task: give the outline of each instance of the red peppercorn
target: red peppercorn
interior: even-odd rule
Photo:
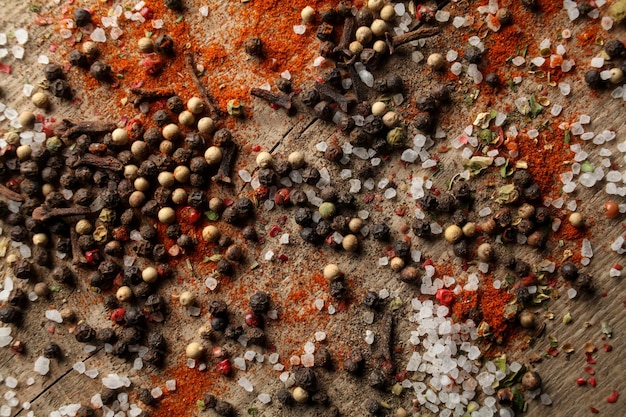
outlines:
[[[259,145],[255,145],[252,149],[253,152],[259,152],[261,150],[261,146]]]
[[[270,229],[269,235],[272,237],[276,237],[282,230],[279,226],[275,225],[273,225]]]
[[[608,344],[604,344],[603,349],[607,353],[612,351],[612,345]]]
[[[191,206],[187,206],[183,208],[182,208],[180,213],[182,221],[185,223],[189,224],[193,224],[197,222],[200,218],[201,216],[201,212],[195,208]]]
[[[596,379],[593,377],[588,380],[590,381],[588,381],[591,386],[595,388],[597,384]]]
[[[111,320],[115,322],[116,323],[120,323],[124,321],[124,317],[126,312],[124,308],[119,308],[114,310],[111,314]]]
[[[590,408],[591,413],[598,414],[599,412],[600,411],[596,408],[592,406]]]
[[[254,197],[258,200],[264,200],[268,198],[269,196],[269,188],[264,186],[260,186],[254,190]]]
[[[216,346],[212,349],[212,353],[215,358],[221,358],[225,356],[225,353],[222,347],[220,346]]]
[[[92,265],[95,265],[99,263],[101,259],[100,252],[98,249],[94,249],[85,252],[85,257],[88,263]]]
[[[619,214],[619,207],[616,202],[611,201],[608,201],[604,203],[604,205],[605,215],[609,218],[614,218],[618,216]]]
[[[578,386],[582,386],[586,385],[587,381],[584,378],[580,377],[578,378],[577,378],[576,382]]]
[[[262,318],[253,311],[248,311],[245,315],[245,322],[248,326],[253,327],[259,327],[261,323]]]
[[[230,374],[232,370],[230,359],[226,358],[216,364],[216,370],[219,374],[226,375]]]
[[[278,257],[278,260],[284,263],[288,261],[289,260],[288,256],[284,254],[280,254]]]
[[[454,294],[452,291],[444,289],[438,289],[436,293],[436,297],[439,302],[444,305],[448,306],[453,303],[454,299]]]
[[[143,18],[147,20],[151,20],[153,16],[153,12],[152,9],[146,6],[144,6],[139,12]]]
[[[285,188],[280,188],[276,193],[274,199],[275,204],[278,205],[285,205],[289,204],[290,200],[290,193],[289,189]]]

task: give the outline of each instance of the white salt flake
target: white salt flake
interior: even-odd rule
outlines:
[[[99,42],[102,43],[107,41],[105,30],[101,28],[97,28],[95,29],[94,29],[90,36],[90,39],[95,42]]]
[[[294,25],[293,28],[294,33],[298,35],[303,35],[306,31],[306,25]]]
[[[34,366],[34,371],[40,374],[40,375],[44,375],[48,374],[50,367],[50,359],[41,356],[35,361]]]
[[[18,43],[18,44],[23,45],[28,41],[29,37],[28,31],[22,28],[20,28],[16,30],[15,29],[14,34],[15,38]]]
[[[167,390],[171,392],[176,390],[176,380],[172,380],[174,379],[170,380],[167,380],[165,384],[167,389]]]
[[[253,392],[254,388],[251,382],[245,377],[241,377],[238,381],[238,385],[242,387],[245,391],[249,392]]]
[[[46,310],[45,313],[45,318],[51,321],[58,323],[62,323],[63,321],[62,317],[59,311],[55,309],[51,309],[53,310]]]

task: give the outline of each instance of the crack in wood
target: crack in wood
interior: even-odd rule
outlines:
[[[72,366],[66,371],[58,377],[48,386],[42,389],[33,399],[29,401],[31,405],[48,391],[74,370]],[[100,352],[104,348],[100,347],[93,352],[82,361],[86,362],[88,361]],[[17,417],[23,414],[21,413],[29,411],[21,408],[18,412],[11,417]]]

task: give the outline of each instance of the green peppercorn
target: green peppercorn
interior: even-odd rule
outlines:
[[[336,212],[336,208],[334,204],[330,202],[325,202],[320,205],[319,209],[318,209],[320,214],[324,219],[328,219],[332,218],[335,214]]]

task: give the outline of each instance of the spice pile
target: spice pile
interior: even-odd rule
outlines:
[[[375,1],[347,3],[251,1],[226,5],[200,5],[193,1],[157,0],[123,4],[72,2],[32,7],[35,32],[47,31],[47,53],[35,58],[43,70],[38,85],[25,84],[21,92],[32,102],[19,111],[2,103],[0,214],[4,224],[0,247],[7,273],[0,295],[0,345],[34,366],[20,374],[3,370],[6,391],[0,415],[13,415],[21,406],[29,417],[38,414],[37,404],[51,415],[107,416],[196,415],[211,409],[219,415],[321,413],[325,416],[429,412],[443,416],[510,416],[553,404],[568,408],[549,369],[551,361],[585,352],[587,376],[571,380],[578,386],[596,387],[596,343],[611,353],[613,331],[608,322],[583,324],[595,332],[583,346],[560,342],[553,332],[578,323],[567,308],[581,312],[604,296],[623,267],[613,260],[608,269],[591,260],[607,249],[595,239],[615,235],[609,248],[621,255],[625,251],[622,231],[612,223],[626,212],[623,166],[624,143],[617,144],[618,127],[598,122],[582,97],[591,94],[595,100],[623,99],[624,45],[614,33],[624,16],[624,1],[564,2],[562,9],[547,1],[415,4]],[[55,410],[16,391],[52,375],[98,384]],[[33,34],[18,27],[0,40],[3,73],[26,57]],[[614,411],[598,402],[617,403],[620,391],[611,387],[605,399],[589,392],[590,412]],[[534,29],[545,19],[554,20],[556,36],[544,37]],[[97,109],[82,121],[64,115],[83,106]],[[32,323],[44,317],[48,324],[46,342]],[[604,210],[594,209],[586,199],[592,189]],[[55,23],[48,17],[54,10],[63,16]],[[80,352],[83,358],[69,359],[66,351]]]

